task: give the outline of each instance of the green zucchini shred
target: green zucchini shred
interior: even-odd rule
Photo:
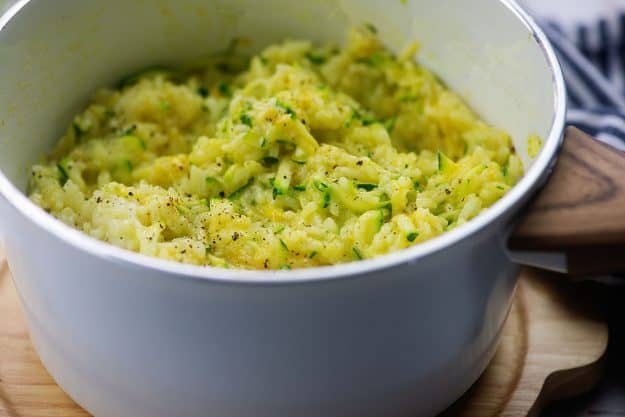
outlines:
[[[245,125],[251,128],[253,127],[253,122],[252,118],[248,115],[246,114],[242,114],[240,117],[240,122]]]
[[[326,61],[326,57],[322,54],[318,52],[312,51],[310,51],[305,54],[306,58],[312,63],[316,65],[321,65],[325,63]]]
[[[371,191],[377,188],[378,187],[376,184],[360,183],[358,185],[357,183],[357,188],[360,189],[367,191]]]
[[[67,171],[65,167],[60,163],[56,165],[59,172],[60,177],[59,179],[61,186],[64,186],[67,182],[69,180],[69,176]]]

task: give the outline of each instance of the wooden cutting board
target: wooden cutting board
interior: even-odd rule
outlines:
[[[588,301],[578,290],[557,282],[555,277],[525,269],[503,335],[501,345],[491,365],[473,388],[441,417],[514,417],[535,416],[544,404],[559,398],[576,395],[593,387],[600,377],[603,357],[608,341],[608,326],[595,314]],[[6,264],[0,258],[0,417],[88,417],[88,413],[76,405],[55,383],[41,364],[30,342],[24,317]]]
[[[596,300],[585,288],[555,274],[527,268],[523,270],[516,296],[504,329],[500,346],[493,360],[481,378],[465,396],[440,417],[536,417],[545,406],[553,401],[579,395],[593,388],[599,381],[603,373],[604,357],[608,342],[608,326],[596,307]]]

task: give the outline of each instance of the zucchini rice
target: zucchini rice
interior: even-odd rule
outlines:
[[[117,88],[98,91],[85,111],[78,115],[46,161],[31,168],[30,198],[55,217],[95,238],[143,254],[191,264],[252,269],[287,269],[336,264],[379,256],[423,242],[469,221],[502,197],[523,175],[522,162],[515,154],[509,134],[482,121],[429,71],[414,62],[415,45],[396,57],[378,41],[374,27],[365,25],[351,30],[344,50],[332,45],[317,47],[306,41],[290,41],[271,46],[249,60],[230,49],[207,60],[201,70],[182,72],[154,69],[126,79]]]

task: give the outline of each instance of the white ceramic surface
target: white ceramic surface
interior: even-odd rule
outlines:
[[[491,357],[514,290],[518,269],[505,256],[505,232],[531,194],[545,181],[560,143],[564,119],[564,88],[560,70],[544,37],[511,1],[417,0],[400,1],[314,0],[305,1],[279,0],[33,0],[19,2],[0,21],[0,234],[28,320],[32,339],[43,361],[58,383],[78,402],[97,417],[246,416],[432,416],[454,401],[475,381]],[[417,38],[423,45],[420,58],[488,120],[509,130],[529,169],[527,175],[507,196],[473,222],[423,245],[377,259],[346,265],[297,271],[265,272],[202,268],[143,257],[94,240],[52,219],[23,196],[29,166],[48,151],[72,117],[96,87],[112,83],[127,73],[154,64],[179,64],[224,47],[234,35],[254,38],[253,49],[289,37],[341,41],[346,27],[366,21],[374,23],[389,46],[397,50]],[[543,151],[532,165],[527,157],[525,139],[530,132],[546,138]]]

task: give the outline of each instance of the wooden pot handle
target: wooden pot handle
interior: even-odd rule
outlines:
[[[573,127],[568,127],[566,132],[562,151],[556,166],[548,183],[530,204],[524,217],[512,234],[509,241],[510,250],[541,252],[557,252],[566,254],[566,265],[568,273],[574,275],[590,275],[625,272],[625,154],[598,141]]]

